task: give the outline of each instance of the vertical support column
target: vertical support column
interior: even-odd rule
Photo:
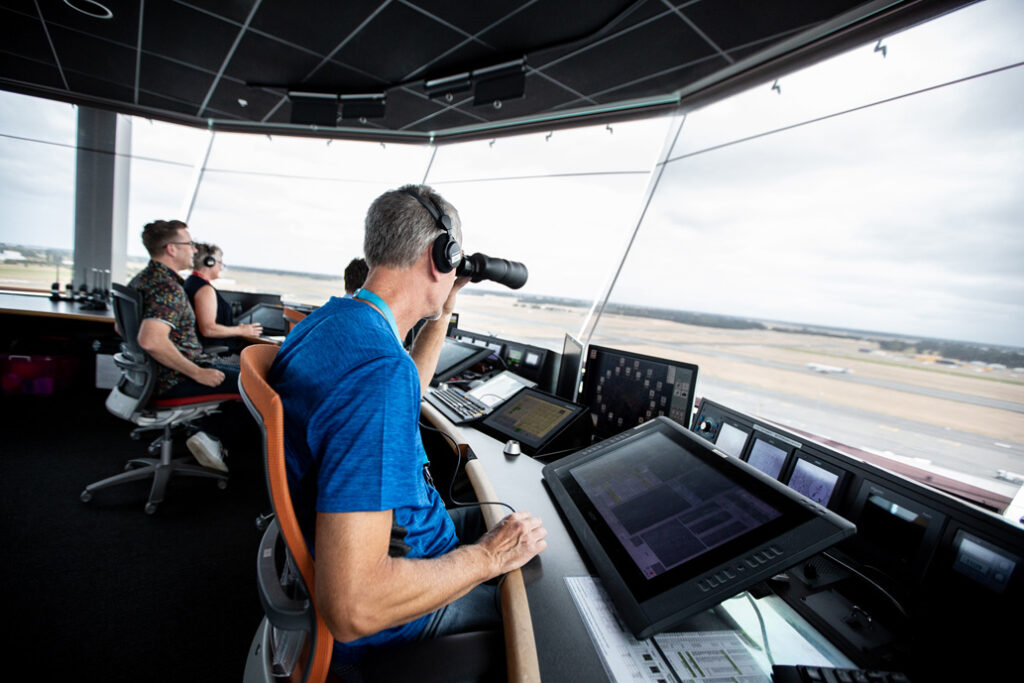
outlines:
[[[622,251],[622,256],[619,263],[600,296],[596,298],[581,326],[578,338],[585,346],[589,345],[591,338],[624,266],[660,181],[667,161],[676,143],[686,117],[685,113],[676,113],[671,118],[670,123],[661,152],[649,175],[648,182],[637,218],[629,237]]]
[[[109,287],[109,282],[97,280],[96,271],[110,271],[110,282],[123,282],[125,278],[129,186],[130,182],[131,122],[128,117],[118,117],[116,113],[78,106],[76,167],[74,263],[73,283],[76,288],[85,283],[90,289],[96,286]]]

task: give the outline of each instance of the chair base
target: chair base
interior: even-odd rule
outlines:
[[[147,514],[155,514],[159,504],[163,502],[168,484],[172,476],[185,476],[215,479],[219,489],[227,488],[228,474],[204,468],[193,463],[190,457],[172,458],[171,425],[165,425],[162,436],[152,445],[159,446],[160,458],[132,458],[126,465],[126,471],[90,484],[81,492],[80,497],[83,502],[92,501],[94,491],[128,482],[152,478],[152,484],[149,496],[144,508]]]

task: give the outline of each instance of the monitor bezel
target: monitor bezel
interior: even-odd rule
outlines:
[[[740,459],[748,463],[756,442],[760,440],[784,452],[783,460],[777,474],[773,478],[779,481],[785,475],[793,457],[795,451],[799,448],[799,444],[766,430],[756,424],[749,433]]]
[[[738,459],[719,455],[705,440],[666,417],[662,416],[543,468],[543,478],[586,556],[590,557],[624,620],[637,637],[646,637],[720,601],[854,534],[852,524]],[[782,516],[713,549],[696,562],[690,561],[647,580],[576,482],[573,469],[647,436],[651,430],[659,430],[703,463],[779,510]],[[727,580],[715,578],[723,572],[733,573]],[[772,558],[769,548],[780,552]]]
[[[450,344],[476,351],[465,358],[442,370],[435,369],[431,384],[436,384],[447,380],[457,375],[473,365],[483,360],[492,354],[493,350],[485,347],[481,347],[467,342],[460,341],[451,337],[444,337],[444,344]]]
[[[587,347],[580,341],[567,332],[564,336],[563,344],[555,390],[555,394],[567,400],[575,402],[579,393],[582,367]],[[567,354],[567,347],[571,344],[578,348],[578,354],[574,363],[573,374],[572,378],[567,378],[566,365],[566,359],[574,356]],[[571,395],[567,395],[567,389],[571,389]],[[570,388],[563,385],[567,383],[571,383]]]
[[[781,481],[791,488],[790,483],[797,466],[801,460],[837,476],[837,480],[827,503],[822,503],[826,507],[833,510],[837,509],[841,501],[847,485],[851,478],[851,473],[842,467],[820,457],[802,446],[791,455],[789,464],[780,477]]]
[[[696,383],[699,368],[696,364],[673,360],[594,344],[589,344],[584,351],[582,367],[582,381],[577,401],[586,407],[591,417],[593,434],[598,438],[608,438],[636,426],[632,424],[617,432],[611,432],[601,429],[599,422],[595,424],[593,418],[594,414],[591,408],[591,395],[594,390],[594,375],[590,367],[591,353],[596,351],[600,354],[613,354],[635,360],[666,365],[671,365],[677,368],[690,371],[690,381],[688,389],[688,404],[686,412],[687,420],[685,424],[677,423],[688,429],[693,419],[693,409],[695,398]]]
[[[585,411],[584,407],[538,388],[525,386],[514,394],[476,423],[476,428],[488,435],[500,440],[514,439],[519,442],[522,453],[531,456],[537,455],[542,456],[545,449],[575,423]],[[529,441],[524,441],[521,434],[510,432],[494,422],[506,411],[513,407],[520,398],[529,394],[545,400],[569,408],[569,413],[544,437],[537,442]]]

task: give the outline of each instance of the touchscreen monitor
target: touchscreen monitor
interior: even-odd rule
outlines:
[[[432,381],[433,384],[449,379],[492,354],[491,349],[459,341],[446,336]]]
[[[718,437],[715,443],[719,450],[738,458],[741,456],[747,442],[750,433],[727,422],[723,422],[719,430]]]
[[[735,458],[722,458],[707,442],[665,417],[660,417],[543,468],[544,480],[587,556],[592,560],[623,620],[638,639],[653,635],[836,543],[854,533],[854,525]]]
[[[584,407],[535,388],[525,387],[482,420],[478,425],[481,430],[498,439],[514,439],[519,441],[522,452],[528,455],[540,455],[558,437],[584,413]]]

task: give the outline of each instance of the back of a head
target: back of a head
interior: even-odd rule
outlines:
[[[222,256],[222,250],[215,244],[197,242],[194,246],[196,251],[193,257],[193,270],[199,270],[205,267],[212,267],[212,264],[206,259],[211,259],[216,262],[220,260]]]
[[[399,268],[410,268],[424,251],[443,231],[425,207],[408,193],[413,192],[440,209],[451,218],[453,238],[462,243],[461,221],[455,208],[429,186],[421,185],[407,185],[400,188],[386,192],[377,198],[368,209],[365,222],[364,253],[369,268],[380,266]]]
[[[368,274],[368,267],[364,258],[354,258],[346,267],[344,271],[344,280],[346,292],[351,293],[362,287]]]
[[[155,220],[145,225],[141,235],[143,243],[151,257],[159,256],[164,247],[176,238],[179,230],[188,227],[183,221],[171,219],[173,220]]]

